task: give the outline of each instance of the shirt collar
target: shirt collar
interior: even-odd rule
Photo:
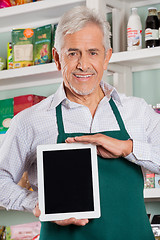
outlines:
[[[66,99],[67,99],[64,88],[63,83],[61,83],[61,84],[53,96],[49,109],[52,109],[56,107],[63,101]]]
[[[48,109],[49,110],[51,110],[58,106],[61,102],[62,103],[68,107],[69,107],[68,103],[72,104],[72,108],[73,106],[77,106],[77,103],[74,103],[70,101],[67,97],[65,92],[63,83],[62,82],[60,86],[57,90],[53,96],[51,103]],[[116,102],[118,102],[121,106],[122,104],[120,98],[120,97],[117,91],[114,87],[109,84],[105,82],[101,81],[101,83],[100,84],[105,95],[108,99],[109,100],[111,96]]]
[[[109,84],[105,82],[101,81],[100,85],[101,85],[102,90],[103,90],[105,95],[108,99],[108,100],[112,97],[115,101],[121,105],[122,105],[122,104],[119,93],[118,92],[115,88],[116,87],[114,87]]]

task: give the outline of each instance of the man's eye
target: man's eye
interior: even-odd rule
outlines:
[[[69,56],[76,56],[78,54],[75,52],[71,52],[70,51]]]
[[[92,56],[97,55],[97,52],[90,52],[90,53]]]

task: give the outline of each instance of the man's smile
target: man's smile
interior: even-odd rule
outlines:
[[[87,80],[95,74],[77,74],[73,73],[74,77],[76,77],[78,79],[84,81],[82,80],[86,81]]]

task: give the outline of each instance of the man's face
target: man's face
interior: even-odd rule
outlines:
[[[88,95],[92,93],[98,87],[103,75],[103,71],[106,69],[110,58],[111,52],[108,51],[105,55],[105,50],[103,44],[103,34],[101,30],[97,25],[93,24],[88,24],[81,30],[73,34],[69,34],[65,36],[64,41],[64,45],[61,51],[60,62],[60,68],[61,68],[64,81],[66,87],[70,89],[70,91],[75,93],[79,95]]]

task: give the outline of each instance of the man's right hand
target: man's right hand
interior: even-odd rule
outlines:
[[[54,221],[54,223],[56,223],[58,225],[63,226],[67,226],[72,224],[78,226],[84,226],[90,221],[87,219],[82,219],[68,218],[70,219],[60,220]]]
[[[58,224],[56,225],[65,226],[70,225],[72,224],[78,226],[84,226],[90,221],[87,219],[82,219],[68,218],[70,219],[60,220],[54,221],[52,222]],[[35,209],[34,207],[33,214],[37,217],[39,217],[41,213],[40,209],[39,208],[39,203],[37,203]]]

